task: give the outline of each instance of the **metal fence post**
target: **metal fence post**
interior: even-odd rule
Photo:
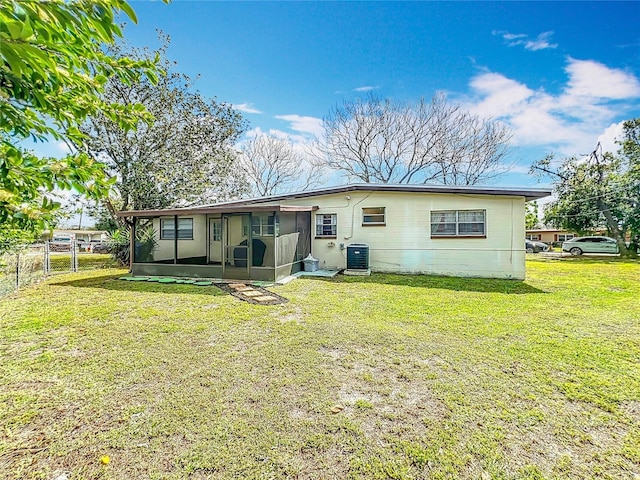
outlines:
[[[19,288],[20,270],[20,256],[19,252],[17,253],[16,254],[16,290],[20,289]]]
[[[75,273],[76,272],[78,271],[78,267],[77,250],[78,246],[74,239],[73,241],[72,239],[71,252],[71,271]]]
[[[50,253],[49,245],[49,241],[45,241],[44,246],[44,259],[43,263],[44,273],[45,276],[49,274],[51,267],[50,262],[50,258],[49,251]]]

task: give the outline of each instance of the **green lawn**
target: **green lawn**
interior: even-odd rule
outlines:
[[[335,479],[349,478],[378,479],[534,479],[637,478],[640,474],[640,263],[617,260],[529,260],[527,282],[414,276],[378,275],[327,280],[300,279],[272,290],[291,301],[283,305],[266,307],[244,303],[211,287],[114,281],[123,270],[103,270],[56,277],[46,283],[0,299],[0,470],[9,479],[53,479],[65,473],[70,479]]]

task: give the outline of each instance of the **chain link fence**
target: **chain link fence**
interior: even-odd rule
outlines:
[[[117,267],[118,263],[108,254],[97,254],[82,250],[77,244],[57,242],[44,242],[46,243],[27,246],[16,253],[7,254],[0,256],[0,297],[30,284],[38,282],[50,275],[75,272],[95,269]]]
[[[35,245],[24,249],[17,253],[13,254],[7,254],[0,256],[0,296],[4,295],[20,288],[39,281],[45,277],[44,250],[44,245]]]

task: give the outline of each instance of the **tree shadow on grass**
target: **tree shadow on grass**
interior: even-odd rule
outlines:
[[[377,274],[375,273],[370,276],[348,276],[340,275],[333,278],[307,277],[316,280],[343,283],[379,284],[423,288],[452,290],[457,291],[514,294],[540,294],[545,292],[522,281],[513,280],[475,278],[466,278],[426,275]]]
[[[85,278],[75,280],[58,282],[53,281],[50,285],[59,286],[67,286],[83,288],[100,288],[115,291],[122,291],[152,293],[185,294],[218,295],[225,295],[225,293],[214,285],[208,286],[198,286],[187,284],[167,284],[155,282],[141,281],[131,281],[119,280],[120,275],[104,275],[104,276]]]

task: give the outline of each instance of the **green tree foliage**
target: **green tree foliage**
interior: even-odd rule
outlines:
[[[554,180],[554,192],[556,200],[550,203],[545,210],[545,221],[557,227],[585,234],[601,229],[606,229],[610,235],[617,240],[621,254],[625,256],[636,256],[640,233],[640,118],[624,122],[624,138],[620,143],[621,147],[617,154],[602,152],[599,146],[587,159],[579,159],[575,157],[565,158],[557,170],[552,167],[554,155],[549,155],[532,167],[533,172],[551,176]],[[627,248],[625,241],[626,236],[631,236],[631,246]]]
[[[135,130],[124,129],[117,121],[101,112],[92,113],[80,129],[87,136],[82,146],[105,165],[107,172],[118,178],[114,188],[116,199],[103,202],[113,215],[116,209],[153,209],[171,206],[183,206],[205,201],[214,202],[236,197],[246,192],[247,186],[236,163],[237,155],[232,147],[246,127],[241,115],[228,104],[218,102],[191,91],[194,82],[187,76],[174,71],[175,64],[167,59],[168,37],[161,34],[162,45],[156,53],[145,49],[136,49],[120,43],[111,46],[109,51],[116,58],[135,58],[141,61],[156,57],[160,59],[160,66],[168,73],[155,83],[145,79],[134,82],[125,82],[122,78],[113,77],[106,83],[103,98],[106,103],[119,103],[125,110],[136,104],[142,104],[155,118],[151,123],[140,122]]]
[[[119,210],[120,208],[118,201],[115,197],[111,197],[107,202],[103,199],[102,201],[91,204],[88,206],[87,211],[88,215],[94,219],[94,228],[97,230],[103,230],[109,232],[113,232],[119,228],[119,225],[106,207],[105,203],[109,204],[113,210]]]
[[[539,215],[539,210],[537,202],[533,201],[535,202],[530,202],[525,204],[525,228],[528,230],[534,229],[538,227],[540,222]]]
[[[50,223],[59,205],[51,194],[54,189],[72,189],[96,199],[108,192],[110,183],[101,166],[82,150],[62,159],[40,158],[20,147],[23,140],[47,141],[52,139],[70,144],[82,144],[83,135],[77,127],[87,116],[99,111],[125,129],[133,127],[141,117],[151,118],[140,104],[123,105],[110,102],[99,95],[109,78],[117,78],[126,83],[139,81],[143,77],[156,80],[156,69],[153,60],[136,61],[125,57],[116,58],[104,51],[103,46],[122,36],[121,28],[115,23],[115,16],[123,11],[131,20],[136,21],[135,13],[125,0],[79,0],[71,2],[61,0],[41,1],[34,0],[0,1],[0,224],[6,225],[6,232],[24,231],[27,236]]]

